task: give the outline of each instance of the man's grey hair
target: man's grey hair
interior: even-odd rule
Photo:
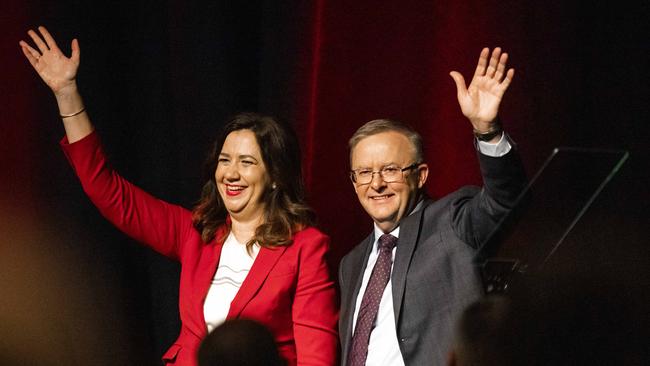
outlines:
[[[351,159],[353,150],[360,141],[366,138],[380,133],[393,131],[401,134],[408,138],[415,150],[415,162],[419,163],[423,162],[424,153],[423,152],[423,144],[421,135],[415,131],[412,127],[398,121],[389,119],[376,119],[366,123],[357,130],[349,140],[350,158]]]

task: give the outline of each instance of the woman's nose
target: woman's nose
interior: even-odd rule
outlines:
[[[236,165],[231,165],[226,167],[225,168],[224,176],[227,180],[231,181],[235,181],[239,179],[240,178],[240,174],[239,173]]]

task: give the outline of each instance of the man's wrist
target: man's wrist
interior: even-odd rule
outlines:
[[[493,140],[498,141],[497,138],[500,138],[503,133],[503,129],[500,121],[497,117],[489,126],[489,128],[483,131],[475,128],[473,130],[474,135],[479,141],[490,142]]]
[[[492,157],[500,157],[508,153],[512,148],[510,140],[505,131],[499,138],[495,138],[495,140],[488,142],[483,141],[475,140],[475,145],[480,154]]]

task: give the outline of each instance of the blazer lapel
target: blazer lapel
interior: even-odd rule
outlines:
[[[374,240],[374,235],[372,232],[361,244],[364,248],[356,258],[350,258],[349,265],[349,272],[343,274],[351,280],[345,284],[349,287],[346,298],[342,299],[341,308],[341,319],[343,323],[341,329],[343,333],[340,335],[343,346],[341,359],[346,360],[349,344],[352,337],[352,329],[356,300],[358,296],[362,282],[365,268],[368,262]]]
[[[227,318],[234,318],[238,316],[259,290],[266,279],[270,272],[286,249],[283,245],[283,247],[269,248],[262,247],[259,252],[247,276],[232,302],[228,313]]]
[[[399,321],[399,316],[405,289],[405,284],[409,266],[419,237],[423,214],[429,202],[425,202],[422,208],[418,211],[403,219],[400,225],[400,229],[394,264],[391,276],[393,303],[396,327]]]
[[[219,261],[225,239],[227,236],[227,231],[223,227],[218,230],[215,239],[211,242],[204,245],[202,254],[197,265],[195,266],[196,270],[195,276],[196,290],[192,291],[192,295],[195,299],[194,304],[194,311],[196,315],[193,319],[193,324],[187,324],[190,329],[194,329],[199,336],[204,337],[207,333],[207,326],[205,322],[203,306],[216,271]]]

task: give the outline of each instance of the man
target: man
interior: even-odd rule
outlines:
[[[496,48],[489,59],[490,51],[486,48],[481,52],[474,76],[468,88],[460,72],[450,73],[456,84],[459,103],[464,114],[471,122],[476,136],[484,188],[466,187],[435,202],[426,197],[423,189],[429,169],[423,158],[421,137],[407,126],[388,120],[375,120],[363,125],[350,140],[351,178],[360,203],[374,221],[374,231],[342,260],[339,272],[341,291],[341,309],[339,327],[342,346],[342,363],[347,366],[370,365],[444,365],[450,348],[455,319],[466,306],[483,294],[479,275],[472,263],[477,248],[512,206],[526,181],[519,160],[502,130],[497,115],[502,96],[513,78],[514,69],[506,70],[507,54]]]

